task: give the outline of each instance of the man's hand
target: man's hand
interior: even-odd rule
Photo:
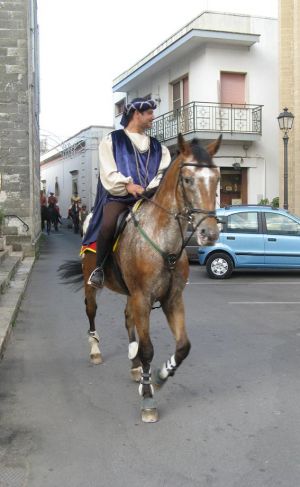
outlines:
[[[144,192],[144,188],[142,186],[129,182],[131,183],[127,183],[126,186],[125,186],[128,193],[131,194],[136,197]]]

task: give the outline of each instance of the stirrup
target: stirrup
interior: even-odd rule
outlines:
[[[102,266],[98,266],[100,267],[96,267],[91,274],[88,279],[87,284],[94,288],[99,289],[103,288],[104,282],[104,272]]]

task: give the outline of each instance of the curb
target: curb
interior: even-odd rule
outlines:
[[[27,286],[28,281],[32,271],[35,261],[35,257],[26,257],[20,264],[15,274],[14,278],[10,282],[5,294],[1,295],[0,300],[0,358],[1,360],[10,337],[15,320],[16,320],[20,305]]]

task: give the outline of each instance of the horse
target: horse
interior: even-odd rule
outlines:
[[[50,223],[50,230],[51,228],[51,224],[55,225],[54,226],[55,231],[59,231],[58,230],[59,214],[56,207],[54,203],[50,203],[48,206],[48,212]]]
[[[178,138],[178,155],[166,170],[154,195],[151,199],[144,196],[144,201],[136,212],[131,211],[129,219],[125,228],[118,238],[113,257],[119,268],[125,286],[121,284],[114,271],[110,260],[105,266],[105,277],[104,286],[115,292],[128,295],[125,311],[125,325],[128,333],[129,343],[128,356],[131,361],[131,373],[134,380],[139,381],[139,394],[141,398],[141,418],[143,422],[150,423],[158,421],[158,411],[154,396],[154,387],[161,388],[189,354],[191,345],[186,332],[184,305],[182,294],[187,282],[189,273],[189,264],[185,250],[188,240],[185,236],[188,225],[192,223],[199,245],[211,245],[217,240],[219,233],[218,223],[215,215],[216,193],[220,175],[219,168],[214,165],[212,158],[219,148],[222,136],[207,146],[206,150],[200,146],[198,138],[186,143],[181,133]],[[84,278],[85,300],[86,312],[90,326],[88,333],[90,346],[90,358],[92,363],[99,364],[103,361],[99,345],[100,339],[95,327],[96,306],[96,290],[87,284],[89,276],[96,266],[96,253],[88,252],[82,255],[82,263],[75,261],[68,261],[60,266],[61,277],[65,279],[73,277],[73,283],[78,282],[78,274],[82,273]],[[149,331],[149,316],[155,302],[159,302],[174,336],[176,345],[175,352],[161,367],[151,374],[151,364],[154,353]]]
[[[48,207],[44,205],[42,205],[41,208],[41,230],[44,231],[45,227],[45,220],[46,222],[46,230],[48,235],[49,235],[51,227],[51,222],[49,214]]]
[[[75,233],[79,233],[80,225],[79,215],[80,213],[80,207],[78,202],[74,202],[70,210],[70,215],[72,219],[73,223],[74,234]]]

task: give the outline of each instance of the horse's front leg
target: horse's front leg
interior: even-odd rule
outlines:
[[[176,370],[189,353],[191,346],[190,342],[187,336],[185,325],[185,320],[184,305],[181,291],[177,291],[176,293],[172,294],[168,300],[162,304],[162,308],[165,314],[176,341],[176,347],[175,354],[170,357],[162,366],[160,369],[156,370],[153,375],[153,379],[156,386],[160,387],[165,384],[168,378],[169,377],[174,375]]]
[[[136,382],[140,382],[141,376],[141,371],[142,369],[140,360],[138,354],[138,344],[136,340],[134,319],[130,304],[130,300],[128,298],[127,304],[125,310],[125,324],[128,334],[129,341],[128,354],[128,358],[132,361],[131,371],[131,375],[132,379]]]
[[[154,390],[151,381],[151,363],[154,353],[153,345],[150,339],[149,330],[149,320],[151,308],[151,304],[147,301],[141,293],[134,295],[128,299],[134,321],[139,339],[138,354],[142,367],[139,389],[139,394],[141,397],[141,415],[142,421],[148,423],[158,421],[158,414],[156,404],[154,398]]]

